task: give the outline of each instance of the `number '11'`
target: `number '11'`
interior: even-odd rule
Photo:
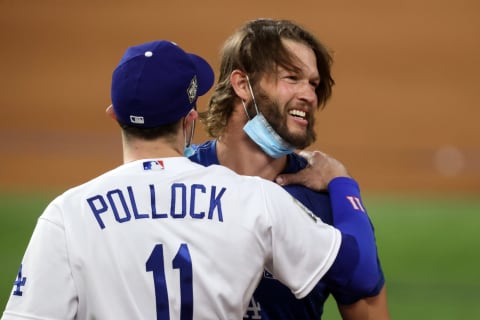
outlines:
[[[157,244],[153,250],[146,263],[146,271],[153,272],[154,285],[155,289],[156,306],[157,320],[169,320],[169,307],[168,294],[165,275],[165,270],[163,248],[162,244]],[[179,269],[180,273],[181,306],[180,317],[181,320],[193,320],[193,302],[192,269],[192,263],[187,244],[182,244],[172,262],[172,267],[175,269]]]

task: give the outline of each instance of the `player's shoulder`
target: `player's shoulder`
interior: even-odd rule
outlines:
[[[75,186],[70,187],[57,196],[54,201],[58,203],[69,201],[73,201],[74,198],[83,196],[88,190],[99,189],[103,186],[103,182],[109,179],[108,177],[112,177],[119,176],[119,172],[126,169],[124,164],[118,166],[100,174]]]
[[[295,173],[303,169],[307,166],[308,162],[305,158],[298,154],[294,152],[295,153],[288,154],[287,157],[287,166],[283,172],[284,173]]]
[[[192,161],[200,164],[204,166],[208,166],[216,164],[220,164],[216,152],[216,140],[210,140],[199,144],[193,144],[192,146],[194,153],[188,158]]]
[[[192,144],[193,149],[196,151],[204,152],[207,150],[209,150],[216,147],[216,140],[208,140],[204,142],[199,144]]]

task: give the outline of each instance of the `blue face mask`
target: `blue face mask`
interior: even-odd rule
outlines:
[[[249,120],[243,128],[244,132],[268,155],[273,158],[279,158],[290,153],[294,152],[294,148],[285,142],[274,130],[262,114],[258,113],[253,119]]]
[[[243,128],[244,132],[268,155],[273,158],[279,158],[290,153],[294,152],[294,148],[285,141],[278,134],[271,126],[263,115],[259,112],[250,82],[247,75],[247,82],[257,114],[253,119],[250,119],[244,102],[242,101],[245,111],[249,120]]]
[[[195,150],[192,145],[188,145],[190,146],[186,146],[184,150],[184,156],[188,158],[195,154]]]

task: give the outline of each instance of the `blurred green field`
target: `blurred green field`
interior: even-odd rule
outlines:
[[[480,198],[448,197],[363,197],[376,230],[377,242],[386,278],[390,312],[393,319],[423,319],[447,320],[480,319],[480,236],[478,230],[480,226]],[[340,319],[334,301],[329,301],[324,320]]]
[[[477,230],[480,226],[480,199],[456,197],[385,197],[364,195],[364,200],[376,229],[377,240],[387,282],[390,312],[393,319],[480,319],[480,236]],[[25,194],[14,194],[2,193],[0,197],[0,253],[1,261],[0,284],[0,307],[2,311],[11,292],[21,258],[31,235],[38,216],[54,195],[29,193]],[[340,319],[333,301],[329,299],[326,309],[324,320]]]

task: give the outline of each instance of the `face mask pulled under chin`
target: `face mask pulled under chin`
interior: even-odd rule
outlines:
[[[191,144],[189,145],[184,148],[184,156],[188,158],[189,158],[194,155],[196,151],[194,147]]]
[[[294,152],[294,148],[287,143],[278,135],[265,118],[261,113],[257,113],[255,117],[247,122],[243,128],[244,132],[268,155],[273,158],[279,158],[283,156]]]

